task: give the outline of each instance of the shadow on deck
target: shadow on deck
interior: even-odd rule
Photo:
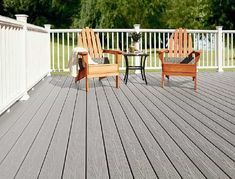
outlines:
[[[198,91],[194,92],[191,78],[174,77],[168,82],[163,90],[159,85],[160,73],[147,73],[148,86],[141,80],[140,75],[131,74],[127,86],[122,82],[120,90],[115,88],[114,78],[103,79],[101,83],[96,79],[90,81],[90,92],[86,95],[83,81],[79,84],[74,84],[73,78],[66,76],[57,76],[49,77],[35,86],[35,90],[30,92],[30,100],[23,102],[18,102],[12,106],[10,113],[3,114],[0,118],[0,178],[73,178],[99,178],[103,179],[108,178],[194,178],[235,178],[235,82],[234,73],[199,73],[198,82]]]

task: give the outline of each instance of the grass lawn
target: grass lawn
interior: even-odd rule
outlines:
[[[56,39],[55,38],[54,47],[53,49],[53,45],[51,42],[51,68],[55,71],[63,71],[63,69],[67,69],[69,58],[70,55],[72,50],[76,45],[76,43],[72,43],[72,40],[70,40],[69,47],[66,38],[63,46],[62,43],[62,39],[58,44]],[[204,52],[201,54],[201,58],[199,62],[198,66],[216,66],[215,62],[214,57],[215,59],[215,52],[213,51]],[[149,67],[160,67],[161,65],[158,55],[152,48],[151,52],[148,48],[147,52],[149,56],[146,62],[146,68]],[[227,58],[228,52],[225,48],[223,55],[224,53],[225,58],[224,63],[226,65],[232,65],[232,63],[235,67],[235,49],[233,55],[234,53],[233,60],[231,56],[231,51],[229,54],[230,58]],[[113,55],[108,55],[108,59],[109,58],[111,62],[115,60]],[[120,65],[125,68],[124,58],[122,58],[122,61]],[[130,64],[134,66],[134,58],[132,58]],[[215,69],[206,69],[206,71],[215,71]],[[233,69],[225,69],[225,71],[233,71]],[[200,71],[205,71],[204,69],[200,69]]]

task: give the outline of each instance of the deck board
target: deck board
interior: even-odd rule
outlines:
[[[147,159],[144,153],[144,152],[139,144],[138,139],[136,138],[134,133],[129,123],[128,124],[128,119],[126,115],[121,106],[116,98],[114,93],[111,87],[107,87],[107,84],[105,87],[105,91],[106,95],[112,100],[109,100],[110,107],[113,113],[115,124],[120,135],[121,140],[129,162],[130,167],[132,171],[134,178],[155,178],[157,177],[153,169]]]
[[[198,73],[198,91],[194,92],[192,79],[185,77],[173,77],[166,81],[164,89],[160,87],[161,73],[147,73],[148,86],[143,82],[139,74],[131,74],[126,86],[121,79],[120,89],[116,89],[114,77],[110,77],[101,81],[90,79],[90,91],[86,96],[84,80],[76,85],[70,76],[56,76],[48,77],[35,86],[35,90],[30,92],[30,100],[23,102],[19,101],[11,107],[11,112],[0,115],[0,178],[108,178],[230,178],[235,178],[235,85],[234,72],[214,73],[204,73]]]
[[[104,179],[109,178],[109,172],[107,166],[106,155],[103,138],[103,133],[100,121],[100,116],[99,111],[96,94],[94,82],[93,80],[90,80],[90,87],[91,87],[89,92],[87,95],[87,127],[86,125],[87,133],[87,165],[86,163],[87,169],[87,178],[102,178]]]
[[[160,109],[163,105],[162,111],[164,112],[164,107],[165,109],[165,114],[169,116],[173,114],[169,114],[167,113],[173,112],[174,114],[173,121],[172,121],[185,135],[186,136],[199,148],[198,152],[203,152],[204,154],[205,155],[200,154],[201,158],[200,161],[195,162],[199,162],[198,166],[201,166],[200,162],[205,162],[204,157],[208,156],[211,159],[207,161],[211,163],[210,166],[213,166],[211,162],[211,161],[218,165],[217,167],[224,169],[225,173],[230,173],[230,175],[235,175],[234,170],[232,167],[230,170],[230,166],[232,166],[233,162],[230,158],[227,157],[224,153],[220,151],[213,145],[209,142],[210,140],[206,140],[208,135],[209,136],[214,136],[212,132],[211,134],[206,127],[205,129],[204,126],[196,120],[195,119],[192,115],[182,108],[180,107],[171,100],[165,96],[161,95],[160,93],[156,93],[157,92],[150,86],[141,86],[140,83],[136,83],[135,86],[136,88],[141,87],[150,88],[149,93],[150,91],[153,95],[155,92],[155,98],[153,97],[149,97],[152,99],[156,99],[153,103],[165,103],[160,105],[159,106]],[[235,149],[234,148],[234,147],[222,141],[224,145],[227,144],[226,148],[220,144],[221,140],[218,143],[219,137],[214,137],[216,138],[213,142],[215,142],[222,147],[227,149],[227,151]],[[222,175],[221,174],[223,173],[217,175],[217,177],[226,177]],[[138,78],[134,78],[136,79],[140,79],[140,77]],[[162,102],[158,102],[159,99]],[[210,141],[213,141],[212,137]],[[211,149],[213,149],[213,152],[211,152]],[[216,176],[211,175],[215,178]],[[225,165],[229,165],[225,167],[224,168]],[[210,175],[206,177],[211,177]],[[143,89],[139,90],[143,91]],[[162,90],[161,88],[159,91]],[[167,109],[168,106],[169,109]],[[196,150],[196,148],[193,149]],[[203,170],[203,168],[200,169]]]
[[[128,161],[123,150],[122,144],[114,122],[113,113],[111,110],[106,110],[110,109],[109,102],[103,88],[98,81],[95,82],[96,88],[97,100],[99,108],[100,115],[100,119],[103,132],[107,157],[110,175],[111,178],[131,178],[133,177],[129,166]]]
[[[78,92],[76,99],[76,105],[74,111],[73,117],[73,121],[70,135],[68,148],[67,152],[65,165],[63,174],[63,178],[68,178],[72,179],[81,178],[85,178],[86,174],[86,91],[82,90],[80,86],[84,86],[84,81],[81,81],[77,88],[78,88]]]
[[[60,178],[62,174],[67,147],[69,133],[72,120],[72,118],[75,102],[77,90],[78,89],[74,88],[75,84],[73,83],[71,78],[68,78],[61,89],[61,93],[66,96],[66,99],[62,98],[62,110],[60,111],[55,111],[60,113],[57,115],[52,116],[50,120],[51,120],[55,117],[58,121],[56,124],[55,128],[52,128],[53,132],[49,146],[46,154],[44,158],[38,178]]]
[[[64,86],[71,82],[71,79],[67,79],[67,82],[61,80],[61,86],[60,88],[58,83],[57,85],[60,90],[59,94],[50,110],[50,112],[46,117],[45,121],[38,134],[33,144],[19,170],[16,175],[16,178],[37,178],[40,172],[42,164],[46,155],[49,146],[55,129],[58,122],[60,113],[63,107],[63,105],[66,99],[69,88]],[[38,161],[36,162],[33,161]]]

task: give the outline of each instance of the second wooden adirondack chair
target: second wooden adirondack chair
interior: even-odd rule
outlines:
[[[98,34],[95,34],[93,30],[87,27],[82,30],[81,33],[78,33],[78,45],[87,49],[89,51],[87,52],[80,52],[79,55],[81,55],[83,63],[85,64],[84,69],[80,70],[78,75],[75,81],[77,81],[85,77],[86,79],[86,91],[88,92],[89,88],[89,84],[88,79],[90,78],[97,77],[101,78],[109,76],[115,76],[116,78],[116,88],[120,87],[119,86],[119,63],[121,59],[122,51],[116,50],[102,50],[100,40]],[[99,60],[104,57],[103,54],[106,53],[113,54],[115,57],[115,63],[113,64],[88,64],[88,52],[92,59],[97,59]]]
[[[169,79],[170,76],[191,76],[194,81],[194,90],[198,89],[197,88],[197,62],[199,61],[201,52],[193,50],[192,45],[192,39],[191,34],[187,33],[186,29],[179,28],[170,36],[169,43],[169,49],[159,50],[157,50],[160,59],[162,64],[162,74],[161,85],[163,88],[164,84],[164,80],[165,76]],[[167,52],[168,56],[164,56]]]

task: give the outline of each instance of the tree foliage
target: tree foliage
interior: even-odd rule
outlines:
[[[225,28],[223,29],[235,29],[235,0],[211,0],[210,3],[211,10],[209,18],[207,23],[212,25],[213,26],[221,25]]]
[[[183,27],[193,29],[202,29],[215,28],[216,25],[222,25],[226,29],[235,29],[235,0],[153,0],[65,0],[67,1],[59,0],[0,0],[0,8],[1,14],[12,17],[16,14],[23,13],[29,15],[29,22],[40,25],[47,23],[53,24],[55,28],[67,28],[71,27],[76,28],[82,28],[86,26],[94,28],[132,28],[134,24],[138,23],[141,24],[141,28],[174,28]]]

